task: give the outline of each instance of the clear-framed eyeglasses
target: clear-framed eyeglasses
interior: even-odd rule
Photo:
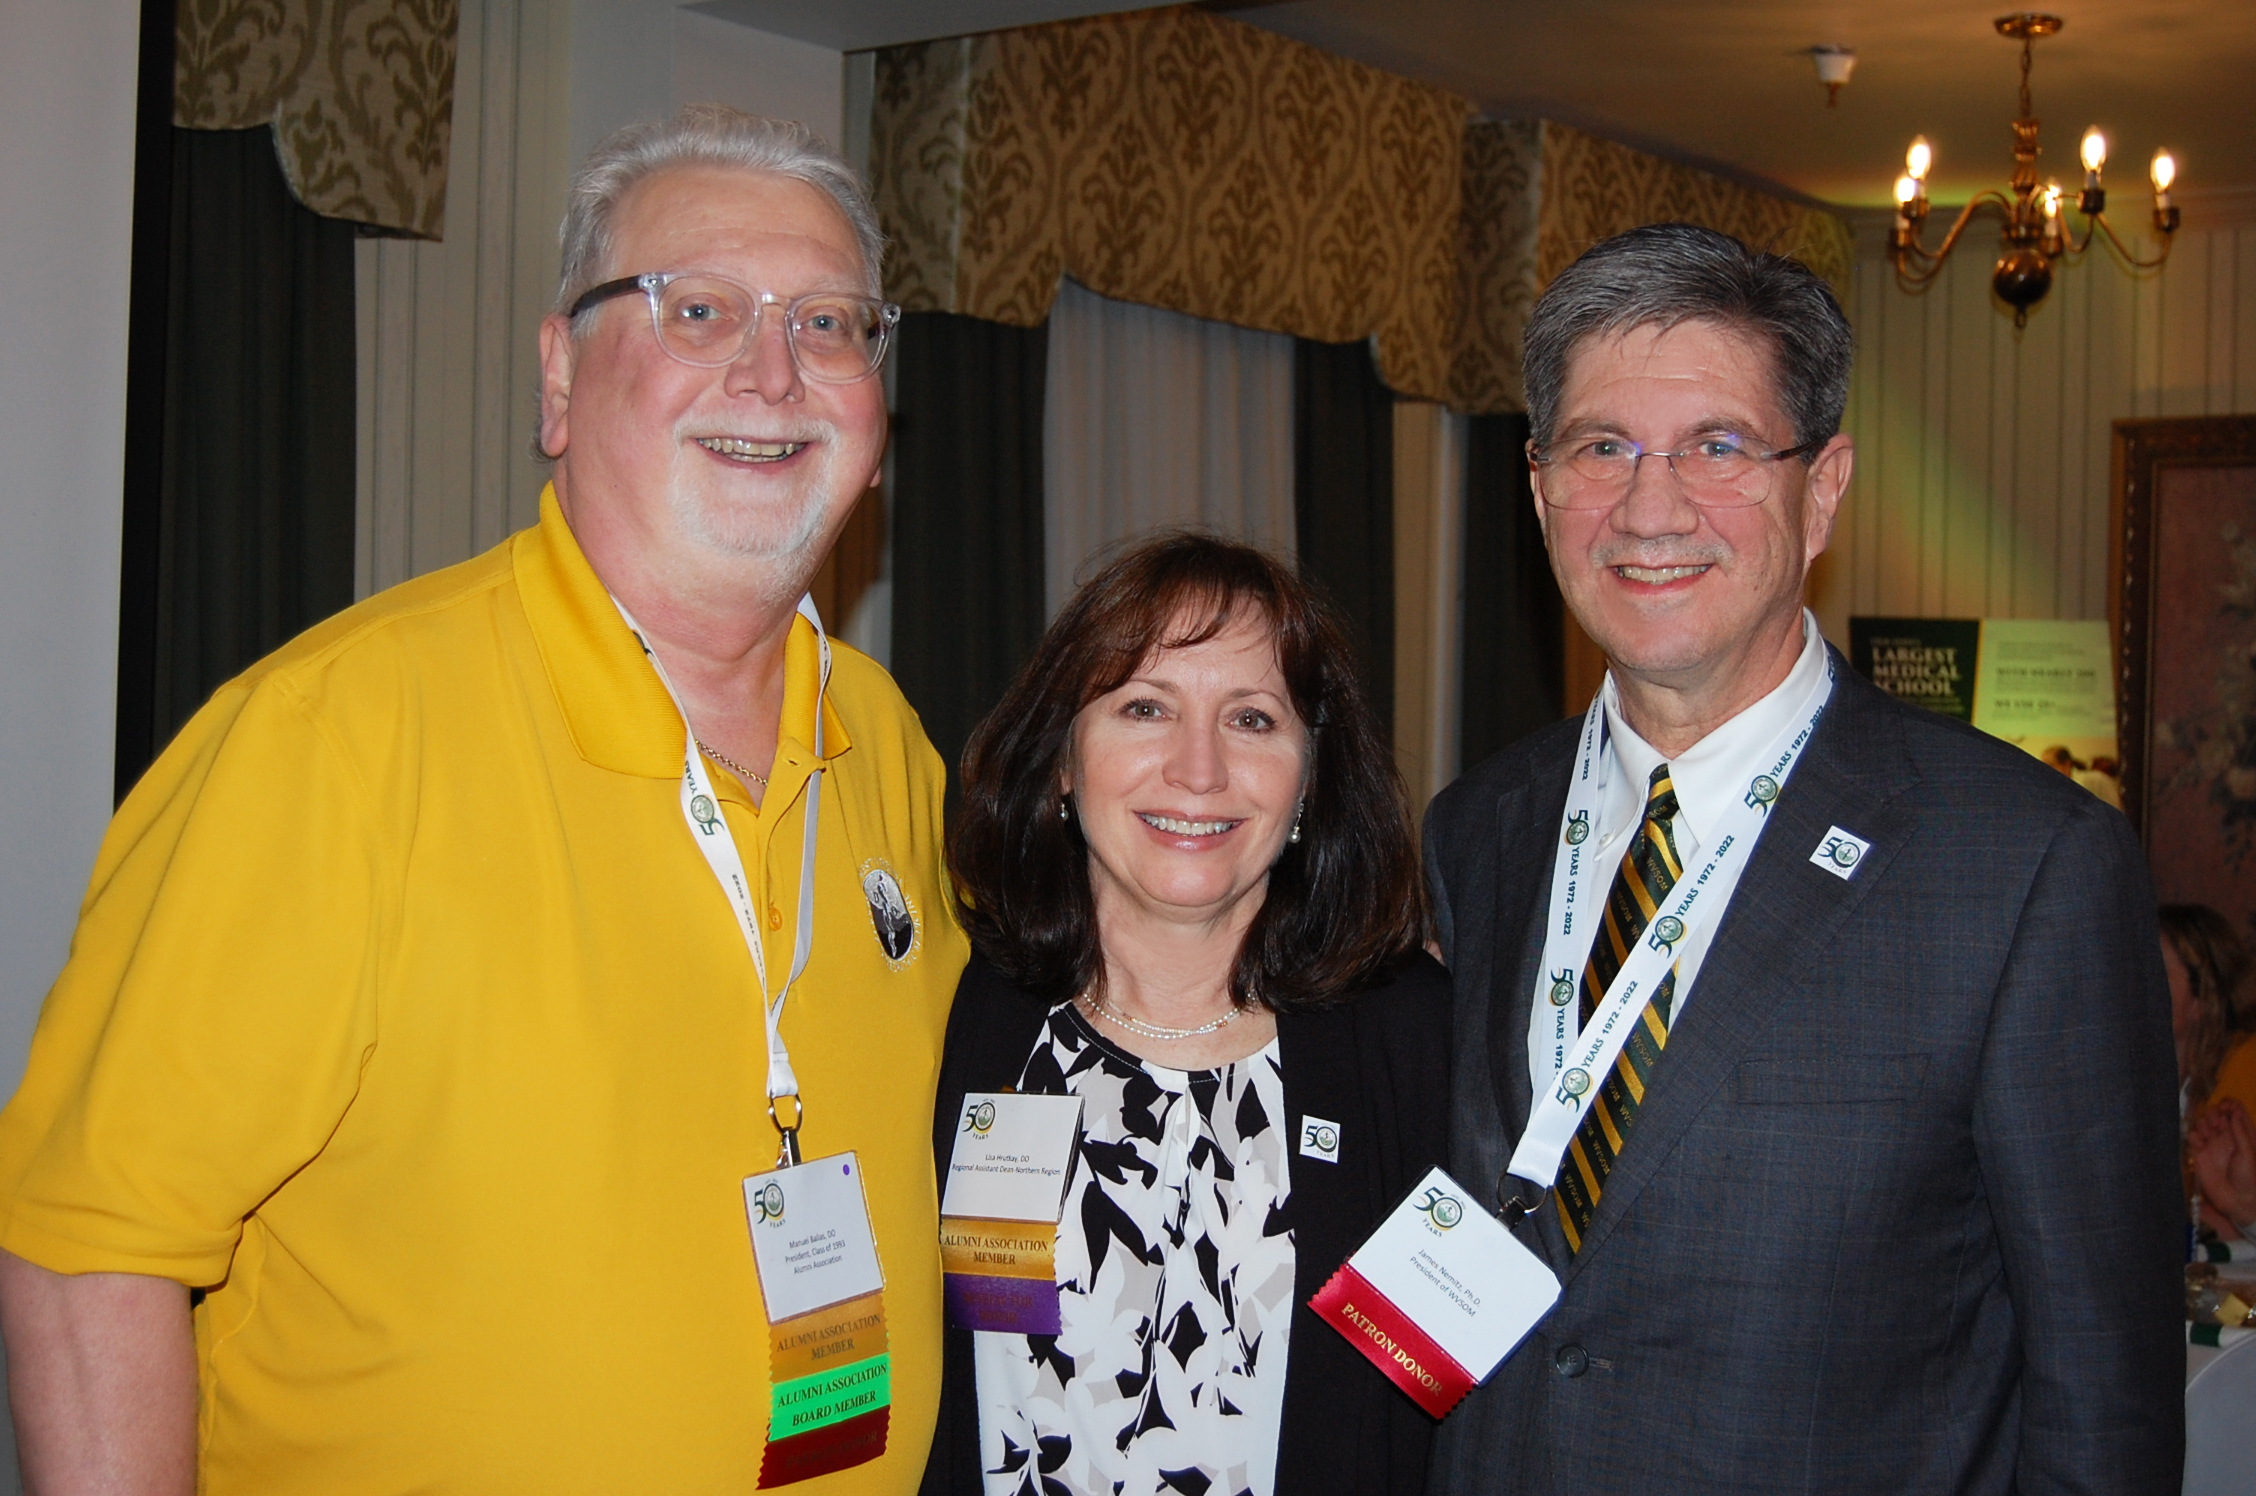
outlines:
[[[1625,497],[1643,458],[1663,458],[1689,501],[1704,508],[1748,507],[1762,503],[1772,490],[1773,464],[1814,453],[1825,444],[1818,440],[1783,449],[1769,449],[1736,434],[1719,432],[1701,438],[1685,449],[1669,452],[1647,450],[1634,441],[1619,436],[1598,436],[1578,440],[1549,451],[1530,441],[1525,448],[1530,461],[1549,473],[1541,494],[1546,505],[1563,510],[1611,509]]]
[[[845,292],[813,292],[787,302],[770,291],[755,291],[727,278],[703,273],[653,272],[609,281],[592,288],[572,303],[571,319],[608,300],[640,292],[647,296],[654,332],[663,351],[679,362],[699,368],[722,368],[741,359],[757,332],[761,313],[771,304],[783,309],[786,340],[795,366],[806,379],[827,384],[851,384],[872,376],[881,366],[902,308],[890,302]]]

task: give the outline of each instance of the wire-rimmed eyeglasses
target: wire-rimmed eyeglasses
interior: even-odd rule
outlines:
[[[1816,452],[1825,444],[1818,440],[1783,449],[1765,449],[1734,433],[1718,432],[1701,438],[1688,447],[1674,452],[1653,451],[1618,435],[1581,439],[1561,451],[1546,451],[1531,440],[1525,448],[1530,461],[1557,474],[1542,486],[1542,499],[1551,507],[1567,510],[1610,509],[1628,492],[1640,461],[1647,457],[1664,458],[1686,497],[1698,506],[1713,508],[1747,507],[1761,503],[1772,490],[1770,464]]]
[[[783,307],[786,339],[795,367],[807,379],[828,384],[850,384],[867,378],[879,370],[902,309],[893,303],[845,292],[813,292],[787,302],[770,291],[757,292],[724,277],[701,273],[653,272],[609,281],[591,288],[574,302],[568,315],[573,319],[605,301],[638,292],[647,296],[654,332],[663,351],[679,362],[701,368],[721,368],[741,359],[756,334],[761,313],[769,304]]]

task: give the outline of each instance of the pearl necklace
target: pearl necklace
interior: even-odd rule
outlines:
[[[701,738],[695,738],[696,745],[704,754],[740,777],[755,782],[764,789],[768,784],[767,778],[728,757],[704,742]]]
[[[1148,1023],[1120,1012],[1105,1002],[1103,998],[1092,992],[1083,995],[1083,999],[1094,1011],[1116,1025],[1142,1037],[1165,1041],[1180,1040],[1216,1032],[1233,1021],[1243,1010],[1234,1004],[1220,1016],[1203,1025],[1190,1028],[1173,1028]]]

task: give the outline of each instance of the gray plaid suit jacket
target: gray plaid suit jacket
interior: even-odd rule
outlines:
[[[1778,800],[1676,1025],[1578,1258],[1569,1256],[1549,1199],[1517,1231],[1562,1277],[1562,1299],[1514,1355],[1440,1429],[1435,1492],[2176,1493],[2182,1455],[2182,1226],[2173,1045],[2149,879],[2125,818],[2019,750],[1885,696],[1837,660],[1832,706]],[[1457,986],[1452,1173],[1491,1204],[1530,1107],[1525,1036],[1577,723],[1568,721],[1517,743],[1443,791],[1426,818],[1425,845],[1440,944]],[[1872,843],[1846,882],[1807,860],[1834,825]]]

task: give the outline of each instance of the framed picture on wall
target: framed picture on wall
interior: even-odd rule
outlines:
[[[2256,416],[2117,421],[2113,429],[2114,532],[2109,602],[2116,638],[2124,807],[2141,833],[2161,901],[2205,903],[2219,909],[2256,943]]]

